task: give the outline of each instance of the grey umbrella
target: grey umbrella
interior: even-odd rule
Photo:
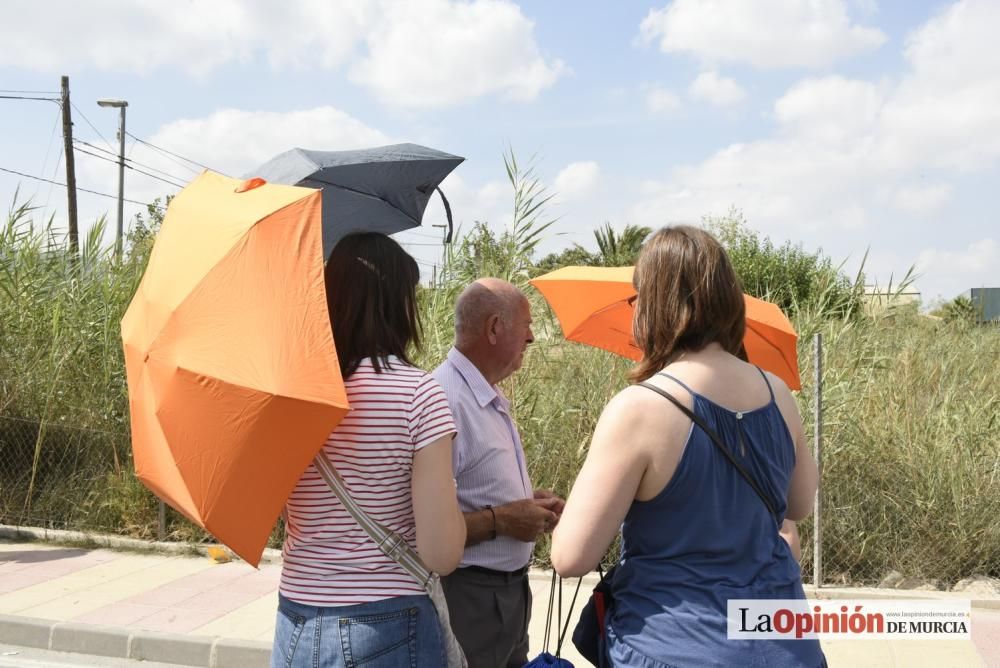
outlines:
[[[316,151],[297,148],[281,153],[247,176],[260,177],[272,183],[318,188],[323,190],[323,236],[324,254],[328,255],[338,240],[348,233],[361,230],[382,232],[388,234],[419,226],[428,201],[435,190],[441,195],[448,219],[448,238],[450,242],[452,224],[450,206],[437,186],[464,158],[414,144],[406,143],[366,149],[345,151]]]

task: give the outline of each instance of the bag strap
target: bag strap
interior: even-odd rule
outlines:
[[[347,511],[358,523],[384,554],[398,564],[426,589],[430,587],[433,574],[422,562],[419,557],[402,536],[392,531],[370,517],[349,494],[343,480],[322,449],[314,458],[313,463],[321,476]]]
[[[764,504],[775,522],[780,526],[773,503],[769,500],[755,480],[736,459],[717,434],[703,419],[668,392],[649,383],[644,382],[637,385],[653,391],[659,394],[671,402],[709,436],[712,441],[727,459],[752,488]]]
[[[553,611],[557,595],[558,597],[558,606],[555,617],[557,634],[555,657],[560,657],[562,647],[566,637],[573,610],[582,581],[582,576],[578,580],[570,606],[561,629],[560,624],[563,618],[562,611],[562,578],[553,570],[550,588],[550,595],[548,604],[543,643],[543,652],[549,652]]]
[[[565,618],[565,622],[558,638],[557,646],[555,656],[560,658],[561,654],[561,649],[567,636],[570,622],[582,581],[582,575],[578,580],[568,612]],[[561,603],[562,593],[561,582],[562,578],[560,576],[560,589],[559,593],[560,607],[560,618],[561,616]]]

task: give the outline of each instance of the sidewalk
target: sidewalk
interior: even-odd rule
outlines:
[[[274,627],[280,563],[263,564],[258,571],[240,561],[218,564],[203,556],[148,554],[60,547],[45,543],[0,541],[0,643],[217,668],[266,666]],[[974,603],[972,625],[973,641],[851,641],[823,642],[830,666],[856,668],[891,666],[1000,666],[1000,602],[991,601],[981,605]],[[550,584],[549,575],[539,571],[530,577],[535,600],[531,628],[532,656],[541,650]],[[567,639],[562,654],[580,668],[587,666]],[[574,612],[575,617],[591,591],[585,579]],[[563,585],[564,616],[572,597],[575,583]],[[871,591],[854,592],[845,595],[873,598]],[[822,589],[823,597],[836,597],[837,590]],[[909,597],[927,597],[927,592],[906,592]]]

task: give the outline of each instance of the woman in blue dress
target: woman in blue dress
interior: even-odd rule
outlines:
[[[742,287],[722,246],[708,233],[698,228],[678,226],[661,229],[645,244],[635,270],[634,335],[644,357],[631,373],[633,384],[609,401],[599,421],[587,456],[553,536],[551,562],[562,576],[578,576],[595,569],[620,528],[623,552],[611,584],[614,603],[605,620],[606,659],[611,665],[650,668],[685,666],[825,666],[818,640],[740,640],[727,638],[727,601],[734,599],[804,599],[799,565],[778,530],[783,520],[800,521],[810,513],[819,478],[794,399],[784,382],[741,359],[746,317]],[[775,514],[700,427],[657,392],[641,382],[671,394],[712,427],[771,503]]]

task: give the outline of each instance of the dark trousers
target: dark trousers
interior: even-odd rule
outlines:
[[[488,573],[468,568],[461,568],[441,579],[447,601],[453,630],[469,661],[469,668],[520,668],[528,661],[528,629],[532,600],[527,574],[508,575],[499,573]]]

